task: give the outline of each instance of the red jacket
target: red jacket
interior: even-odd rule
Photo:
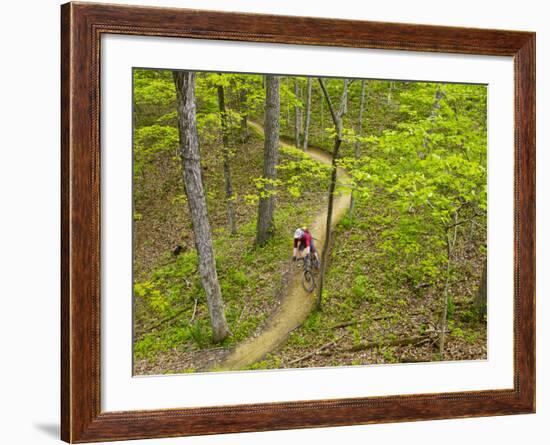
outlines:
[[[310,247],[311,243],[312,237],[309,231],[305,230],[301,238],[294,238],[294,247],[297,248],[300,244],[304,246],[305,247]]]

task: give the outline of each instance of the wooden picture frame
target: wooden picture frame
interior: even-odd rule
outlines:
[[[296,17],[83,3],[68,3],[61,6],[61,172],[61,262],[61,438],[70,443],[329,426],[527,413],[535,412],[535,33]],[[514,389],[272,403],[124,412],[102,412],[100,401],[100,180],[100,39],[103,34],[118,34],[347,47],[489,55],[513,56],[515,74],[514,273]]]

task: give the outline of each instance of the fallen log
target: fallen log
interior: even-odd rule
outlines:
[[[323,345],[319,348],[305,355],[291,361],[287,364],[290,365],[295,364],[314,356],[318,354],[329,347],[334,346],[346,336],[342,335],[336,339],[329,342]]]
[[[172,315],[165,318],[161,320],[155,324],[153,324],[144,328],[138,333],[136,333],[136,338],[139,338],[148,333],[168,322],[172,321],[177,317],[183,313],[187,309],[181,309]]]
[[[346,327],[365,322],[372,321],[377,321],[394,317],[396,315],[394,314],[386,314],[388,315],[383,315],[374,317],[351,321],[339,323],[332,326],[331,325],[331,329],[336,329]]]
[[[365,342],[360,343],[353,346],[345,350],[349,352],[354,352],[372,348],[376,347],[399,346],[415,345],[423,342],[432,340],[431,336],[422,335],[424,336],[420,336],[410,337],[392,340],[384,340]]]

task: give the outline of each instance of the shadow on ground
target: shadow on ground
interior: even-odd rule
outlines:
[[[46,435],[53,438],[58,439],[60,438],[60,429],[59,424],[55,423],[34,423],[33,425],[35,429],[42,432]]]

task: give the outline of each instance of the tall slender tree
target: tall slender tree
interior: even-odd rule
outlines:
[[[324,118],[324,100],[325,102],[324,96],[322,91],[321,90],[320,105],[320,120],[321,124],[320,127],[321,139],[321,143],[324,144],[325,135]]]
[[[432,125],[438,115],[439,111],[441,107],[441,101],[444,97],[444,92],[438,86],[435,93],[434,101],[431,110],[430,115],[428,118],[428,122]],[[429,150],[429,145],[431,141],[431,135],[433,131],[433,128],[429,128],[426,133],[423,140],[422,146],[423,148],[421,152],[419,152],[419,156],[422,160],[426,157]]]
[[[236,224],[236,220],[234,206],[234,198],[233,191],[231,170],[229,161],[230,157],[229,136],[227,118],[227,114],[225,104],[225,97],[223,84],[220,82],[217,87],[219,109],[220,111],[222,137],[223,149],[222,147],[223,167],[225,184],[226,202],[229,231],[233,235],[237,233]],[[220,81],[222,76],[221,74],[220,74]]]
[[[484,266],[479,286],[478,291],[476,297],[475,304],[478,310],[479,315],[479,319],[482,320],[484,315],[486,314],[487,308],[487,260],[485,260]]]
[[[340,103],[340,108],[337,112],[334,108],[332,101],[322,78],[318,78],[319,83],[327,103],[333,122],[335,129],[335,136],[332,155],[331,176],[328,195],[328,202],[327,217],[325,237],[322,253],[321,262],[319,284],[316,307],[321,310],[322,302],[322,296],[326,266],[331,240],[331,226],[333,210],[334,192],[336,187],[337,173],[337,160],[340,147],[342,143],[342,118],[347,108],[347,100],[348,80],[344,78],[343,90]]]
[[[301,118],[300,107],[298,101],[300,97],[299,92],[299,82],[297,76],[294,79],[294,94],[295,98],[294,115],[294,125],[295,141],[295,145],[297,148],[300,147],[300,130]]]
[[[394,82],[391,82],[390,80],[389,84],[387,96],[387,105],[390,105],[392,102],[392,94],[394,86]]]
[[[359,138],[362,136],[363,122],[363,116],[365,101],[366,81],[362,79],[361,84],[361,88],[360,103],[356,134]],[[354,156],[356,160],[360,158],[361,152],[361,144],[359,140],[356,140],[354,146]],[[352,219],[355,205],[355,190],[353,190],[351,196],[349,211],[349,217]]]
[[[312,78],[308,76],[307,82],[306,97],[305,120],[304,125],[303,148],[304,151],[307,151],[308,147],[309,130],[311,113],[311,105],[312,83]]]
[[[274,182],[276,179],[276,166],[278,162],[279,150],[279,126],[280,104],[280,80],[278,76],[266,75],[265,119],[264,128],[265,133],[263,175],[263,188],[260,194],[258,213],[256,244],[263,245],[272,236],[274,227],[274,215],[275,205]]]
[[[439,351],[441,358],[443,358],[446,336],[448,311],[450,298],[449,293],[451,281],[451,274],[453,263],[454,251],[457,239],[459,223],[458,220],[459,215],[457,210],[454,213],[454,223],[444,228],[444,231],[447,250],[447,259],[445,273],[445,281],[443,291],[443,307],[441,319],[439,342]]]
[[[290,97],[289,90],[290,92],[289,81],[289,77],[284,77],[285,83],[285,90],[286,114],[286,128],[290,128],[291,124]],[[264,79],[266,78],[264,75]]]
[[[249,110],[248,103],[248,92],[246,82],[241,87],[239,92],[240,110],[241,119],[240,121],[241,139],[242,143],[248,142],[250,136],[248,126],[248,114]]]
[[[173,75],[176,91],[176,97],[181,160],[182,164],[184,187],[191,216],[196,248],[198,256],[198,267],[202,285],[206,294],[214,341],[219,342],[228,336],[230,332],[226,321],[223,302],[215,264],[215,260],[208,216],[200,162],[200,153],[196,120],[195,89],[195,72],[188,72],[174,71]]]

